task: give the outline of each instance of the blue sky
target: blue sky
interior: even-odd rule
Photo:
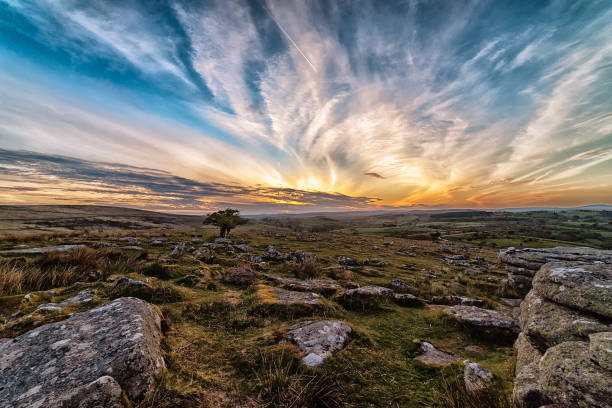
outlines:
[[[489,1],[112,1],[34,1],[0,0],[0,150],[1,203],[101,203],[180,211],[203,212],[231,204],[249,212],[301,211],[422,206],[459,207],[562,206],[612,202],[612,4],[608,1],[495,2]]]

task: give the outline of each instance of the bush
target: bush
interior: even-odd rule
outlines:
[[[321,269],[315,260],[306,260],[305,262],[299,263],[294,266],[293,271],[295,277],[301,279],[314,279],[320,277],[322,273]]]

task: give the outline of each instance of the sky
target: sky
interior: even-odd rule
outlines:
[[[105,204],[183,213],[204,213],[227,207],[239,208],[244,214],[408,208],[491,208],[612,204],[612,1],[564,1],[277,0],[161,1],[0,0],[0,204]]]

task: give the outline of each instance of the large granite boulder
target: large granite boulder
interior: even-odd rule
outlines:
[[[283,253],[277,250],[273,245],[269,245],[263,252],[260,258],[264,261],[280,261],[287,260],[290,256],[291,255],[287,253]]]
[[[343,348],[352,330],[350,326],[345,323],[340,321],[330,320],[315,321],[309,320],[292,325],[286,335],[286,338],[295,344],[300,350],[306,354],[302,361],[309,366],[316,366],[322,363],[325,358],[329,356],[334,352]]]
[[[494,310],[480,308],[473,306],[466,306],[458,305],[450,308],[450,314],[471,326],[482,329],[491,329],[500,330],[512,334],[518,334],[519,331],[517,321],[513,318],[501,312]]]
[[[159,316],[150,304],[135,298],[121,298],[89,311],[75,314],[68,319],[39,327],[0,345],[0,402],[11,407],[88,407],[92,406],[107,407],[119,406],[118,395],[123,391],[133,401],[141,400],[152,392],[155,382],[155,377],[165,366],[160,346],[161,328]]]
[[[562,305],[568,306],[575,309],[612,318],[612,267],[604,264],[587,264],[562,262],[564,263],[551,263],[544,265],[534,277],[533,284],[535,291],[543,297]]]

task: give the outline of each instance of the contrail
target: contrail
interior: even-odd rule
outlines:
[[[265,4],[265,0],[261,3],[263,7],[282,32],[298,51],[308,63],[314,71],[315,73],[319,73],[315,67],[312,63],[302,51],[288,33],[281,25],[276,19],[272,13],[267,7]]]

